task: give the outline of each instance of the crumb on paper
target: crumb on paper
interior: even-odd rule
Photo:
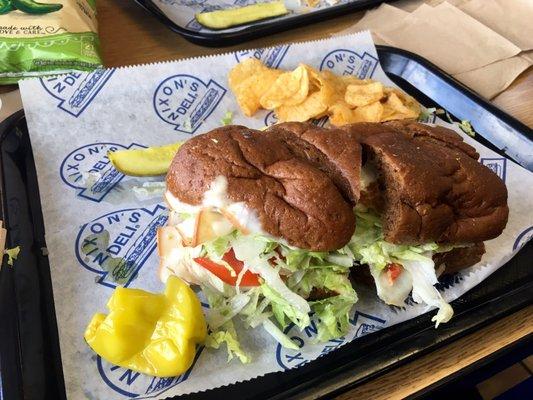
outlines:
[[[228,125],[231,125],[233,122],[233,112],[231,111],[227,111],[224,115],[220,122],[222,123],[220,124],[224,126]]]

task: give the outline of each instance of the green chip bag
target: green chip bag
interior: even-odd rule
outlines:
[[[99,41],[97,33],[96,10],[96,0],[0,0],[0,84],[16,83],[20,78],[63,73],[74,70],[89,71],[102,66],[99,50]]]

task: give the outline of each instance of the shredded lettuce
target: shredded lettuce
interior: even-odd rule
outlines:
[[[339,250],[331,252],[313,252],[293,247],[281,240],[257,233],[244,235],[237,230],[201,245],[201,255],[220,263],[224,254],[232,247],[236,258],[245,264],[240,277],[247,271],[260,275],[260,286],[251,288],[227,285],[202,284],[202,289],[210,306],[207,319],[212,333],[208,336],[207,346],[217,348],[226,343],[229,361],[236,356],[243,362],[250,362],[250,357],[243,351],[233,323],[238,320],[248,329],[261,326],[283,346],[293,349],[299,348],[282,330],[292,323],[301,330],[313,323],[317,330],[316,341],[322,342],[345,336],[349,330],[349,312],[358,299],[349,279],[349,272],[354,262],[368,265],[376,283],[378,296],[387,303],[402,306],[407,296],[413,291],[413,300],[440,308],[434,320],[437,324],[448,321],[454,312],[433,286],[437,281],[432,256],[435,252],[450,251],[454,246],[443,246],[433,243],[414,246],[393,244],[385,241],[379,216],[359,205],[356,209],[356,231],[348,244]],[[387,274],[387,264],[396,263],[403,265],[404,271],[392,282]]]
[[[224,285],[224,290],[208,285],[201,285],[210,307],[207,320],[210,327],[214,332],[210,335],[209,346],[215,347],[226,341],[230,360],[235,355],[243,361],[247,357],[241,350],[238,338],[232,324],[235,319],[239,319],[245,327],[254,328],[260,325],[283,346],[294,349],[299,348],[283,333],[283,329],[292,323],[302,330],[310,325],[312,314],[317,331],[317,340],[325,341],[345,335],[349,328],[349,311],[358,298],[348,279],[349,270],[353,263],[354,254],[348,246],[334,252],[312,252],[293,247],[284,242],[265,235],[255,234],[243,235],[237,229],[231,233],[202,244],[201,254],[218,262],[231,247],[236,257],[244,263],[244,269],[261,275],[261,286],[253,288],[242,288]],[[322,290],[328,298],[314,300],[306,300],[315,289]]]
[[[432,317],[432,321],[435,322],[436,329],[440,323],[444,323],[449,321],[453,315],[453,308],[445,301],[440,293],[434,286],[438,282],[436,274],[433,260],[429,257],[414,253],[405,253],[404,257],[401,261],[404,268],[411,275],[412,281],[412,297],[415,302],[420,303],[424,302],[426,305],[437,307],[438,311],[436,315]]]
[[[241,347],[232,321],[228,321],[216,331],[210,333],[207,337],[205,343],[206,347],[217,349],[224,343],[226,344],[228,353],[228,362],[232,360],[236,356],[243,363],[247,363],[251,362],[251,358]]]
[[[311,307],[316,321],[317,333],[316,341],[323,342],[346,335],[349,329],[349,312],[352,307],[357,301],[357,295],[350,282],[347,273],[339,273],[333,268],[317,269],[319,268],[306,271],[303,277],[293,287],[291,284],[291,278],[289,278],[289,285],[293,290],[308,297],[315,288],[326,292],[326,294],[330,296],[320,300],[310,301]]]
[[[220,236],[213,240],[205,243],[203,243],[202,254],[207,257],[214,260],[219,260],[227,251],[230,246],[229,245],[230,240],[234,237],[234,232],[224,236]]]
[[[232,297],[228,298],[222,296],[218,296],[215,301],[212,293],[209,300],[210,306],[207,319],[211,329],[217,329],[232,319],[246,307],[250,301],[250,296],[244,293],[239,293]]]
[[[387,304],[394,305],[402,308],[405,304],[405,300],[411,291],[412,289],[412,279],[410,273],[400,273],[392,285],[388,277],[386,270],[374,267],[375,266],[369,265],[370,272],[374,280],[378,297],[383,300]]]
[[[442,322],[446,322],[453,316],[453,309],[442,297],[438,290],[433,286],[438,282],[435,269],[435,265],[432,257],[434,253],[449,251],[455,247],[461,247],[465,245],[446,245],[442,246],[435,243],[428,243],[414,246],[408,245],[398,245],[386,242],[383,238],[381,226],[376,215],[369,211],[361,208],[356,208],[356,214],[357,220],[356,231],[349,245],[358,261],[362,264],[367,264],[374,279],[379,297],[388,304],[403,306],[405,299],[411,291],[415,302],[437,307],[438,311],[432,320],[438,325]],[[405,269],[393,282],[389,282],[385,268],[390,263],[398,263]]]
[[[233,112],[229,111],[227,111],[224,115],[220,122],[222,123],[220,124],[224,126],[228,125],[231,125],[233,122]]]
[[[296,307],[288,300],[267,284],[260,285],[264,297],[270,300],[271,308],[274,316],[282,328],[286,327],[290,321],[292,322],[301,329],[307,327],[310,323],[310,318],[308,312],[303,312]]]
[[[380,219],[378,215],[362,207],[356,207],[356,230],[348,245],[354,254],[355,259],[361,263],[369,265],[380,270],[384,269],[388,264],[396,262],[395,260],[403,258],[403,254],[414,253],[420,254],[430,252],[448,251],[450,246],[440,249],[439,245],[433,242],[419,245],[399,245],[390,243],[384,240]]]
[[[469,120],[462,120],[458,125],[461,130],[471,137],[475,137],[475,132]]]
[[[249,269],[254,273],[259,274],[266,284],[276,292],[282,298],[289,303],[297,310],[301,313],[308,313],[311,311],[308,302],[303,298],[289,289],[282,280],[278,270],[270,263],[268,255],[263,255],[266,248],[266,242],[256,239],[256,235],[243,235],[237,237],[230,242],[235,254],[236,258],[244,262],[244,267]]]
[[[273,322],[267,319],[263,323],[264,329],[272,336],[283,346],[290,349],[297,350],[299,349],[299,346],[296,344],[276,326]]]
[[[348,333],[350,325],[349,322],[349,312],[357,299],[357,297],[353,298],[339,295],[312,302],[312,308],[314,312],[314,317],[318,319],[317,328],[318,333],[316,339],[317,342],[323,342],[344,336]]]

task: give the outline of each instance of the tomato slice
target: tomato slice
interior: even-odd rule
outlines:
[[[217,263],[206,257],[202,257],[194,258],[194,261],[215,275],[228,285],[236,286],[239,273],[243,270],[244,263],[236,258],[233,249],[230,249],[222,258],[225,262],[231,266],[235,273],[234,275],[226,266]],[[260,286],[259,275],[253,273],[247,270],[243,275],[239,286]]]
[[[387,265],[387,271],[386,271],[389,282],[392,285],[401,273],[403,268],[400,264],[396,263],[391,263]]]

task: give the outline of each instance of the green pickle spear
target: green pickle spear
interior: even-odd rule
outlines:
[[[199,23],[204,26],[213,29],[223,29],[255,21],[278,16],[286,14],[288,12],[283,1],[276,1],[268,3],[260,3],[237,8],[232,8],[201,13],[196,14],[196,18]]]
[[[180,142],[158,147],[151,147],[144,149],[121,150],[113,152],[109,152],[108,156],[114,167],[120,172],[126,175],[133,176],[155,176],[164,174],[168,171],[171,161],[182,143],[181,141]]]

